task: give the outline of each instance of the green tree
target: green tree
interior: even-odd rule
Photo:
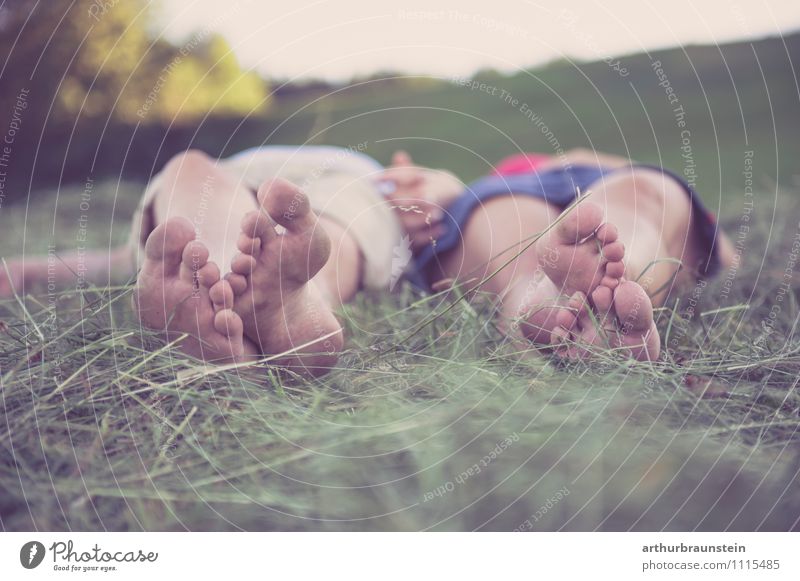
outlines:
[[[113,113],[113,104],[128,80],[136,69],[139,58],[146,50],[149,44],[146,26],[148,15],[145,3],[140,0],[128,0],[116,3],[85,0],[53,0],[34,2],[23,0],[6,1],[0,10],[0,78],[4,87],[2,102],[4,115],[8,110],[9,100],[13,100],[17,87],[27,87],[30,91],[31,107],[35,112],[32,116],[42,124],[48,116],[58,122],[73,120],[79,115],[91,118],[104,118]],[[35,119],[27,119],[28,124],[35,124]]]
[[[268,102],[268,91],[266,82],[255,73],[242,70],[228,44],[221,36],[213,34],[205,35],[198,33],[178,47],[161,41],[151,53],[160,55],[138,75],[135,87],[150,86],[135,112],[131,107],[120,113],[127,119],[133,119],[133,115],[147,122],[171,123],[175,122],[184,123],[198,120],[208,115],[240,116],[263,112]]]
[[[256,74],[242,70],[224,39],[205,30],[195,34],[179,47],[160,39],[152,39],[148,31],[151,15],[144,0],[39,0],[6,0],[0,9],[0,80],[4,89],[0,100],[0,120],[9,115],[20,88],[29,88],[31,115],[27,125],[42,124],[47,118],[58,123],[71,122],[78,118],[103,120],[110,118],[131,122],[190,122],[209,114],[244,115],[263,109],[268,92],[266,83]],[[145,115],[141,114],[145,104],[150,105]]]

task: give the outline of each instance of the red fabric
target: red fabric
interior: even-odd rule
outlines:
[[[534,153],[524,153],[522,154],[516,154],[505,158],[497,164],[494,171],[495,175],[511,175],[529,172],[535,172],[537,168],[550,159],[549,155]]]

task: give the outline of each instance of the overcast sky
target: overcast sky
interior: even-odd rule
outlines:
[[[380,0],[156,0],[158,31],[179,44],[186,41],[194,31],[212,29],[226,36],[243,66],[255,68],[267,76],[290,78],[313,77],[339,79],[386,70],[442,76],[467,75],[484,66],[510,70],[560,58],[594,59],[659,47],[696,43],[720,43],[739,38],[784,34],[800,29],[800,9],[796,0],[525,0],[411,0],[397,3]]]

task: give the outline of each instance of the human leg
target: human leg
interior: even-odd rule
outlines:
[[[633,357],[650,359],[658,355],[657,335],[652,320],[652,302],[661,305],[675,285],[704,274],[711,263],[724,266],[730,262],[730,243],[705,215],[701,206],[685,186],[660,170],[623,166],[614,171],[585,167],[512,178],[529,197],[554,199],[568,204],[576,189],[592,195],[569,209],[568,214],[528,252],[528,261],[523,257],[508,266],[509,274],[496,276],[493,283],[501,288],[484,287],[502,297],[501,312],[506,311],[520,279],[512,268],[527,263],[522,272],[535,272],[530,265],[535,263],[556,290],[528,275],[527,293],[516,291],[516,295],[530,296],[550,302],[548,318],[543,315],[543,309],[532,309],[539,317],[529,316],[526,336],[538,344],[574,338],[593,345],[601,342],[629,349]],[[505,180],[480,180],[470,187],[484,203],[478,210],[466,195],[453,206],[453,221],[464,225],[462,230],[449,229],[439,250],[423,252],[422,265],[427,264],[432,253],[445,268],[437,274],[456,277],[463,282],[465,269],[458,268],[471,257],[486,264],[492,244],[485,233],[495,231],[510,238],[503,243],[510,247],[521,234],[513,230],[517,208],[507,202],[494,201],[487,189],[503,189]],[[504,204],[504,210],[487,216],[488,204]],[[521,221],[541,231],[543,225],[525,215]],[[599,318],[606,329],[594,329]],[[454,238],[460,238],[456,248],[451,250]],[[475,227],[481,215],[485,225]],[[519,304],[530,305],[529,301],[516,299]],[[561,297],[553,301],[554,292]]]
[[[586,354],[586,349],[562,343],[581,341],[595,345],[607,337],[607,333],[598,333],[590,324],[598,318],[589,297],[596,295],[601,299],[603,320],[618,321],[615,317],[624,316],[624,335],[607,341],[611,346],[627,348],[637,358],[657,357],[657,347],[653,345],[652,307],[639,284],[622,280],[624,247],[618,240],[617,228],[605,221],[603,207],[588,201],[580,202],[534,244],[530,243],[533,236],[548,229],[559,214],[559,209],[535,197],[501,196],[489,200],[473,211],[465,225],[461,245],[442,257],[440,274],[457,280],[468,290],[476,287],[497,297],[499,320],[502,328],[513,337],[520,335],[540,347],[555,347],[564,355],[576,357]],[[617,300],[605,301],[606,293]]]
[[[331,152],[312,152],[278,168],[266,149],[263,156],[241,167],[228,159],[218,164],[202,157],[189,160],[196,166],[186,179],[178,179],[182,189],[205,193],[202,210],[215,217],[224,228],[204,228],[201,233],[232,271],[209,289],[209,296],[216,309],[232,308],[242,318],[245,335],[261,354],[276,356],[274,362],[311,374],[322,373],[334,364],[343,345],[341,328],[332,310],[352,298],[361,287],[380,288],[389,284],[393,249],[399,239],[399,226],[396,218],[379,195],[370,178],[374,167],[329,166]],[[196,197],[194,203],[185,195],[173,196],[153,204],[157,218],[167,215],[198,213]],[[237,190],[233,174],[251,185],[264,168],[279,175],[285,172],[302,181],[303,191],[280,177],[259,177],[258,201],[245,189]],[[221,197],[229,206],[212,208],[218,196],[207,193],[210,186],[220,186],[226,194]],[[170,183],[168,175],[160,178],[160,183]],[[238,251],[229,259],[231,247]],[[179,189],[163,187],[167,192]]]
[[[695,210],[685,189],[671,177],[651,169],[634,168],[615,172],[591,185],[591,201],[601,211],[607,223],[615,225],[620,244],[624,244],[624,263],[609,265],[610,274],[620,276],[620,285],[601,284],[587,295],[588,300],[570,311],[564,310],[558,315],[559,325],[553,334],[554,340],[569,339],[592,345],[603,343],[628,350],[636,359],[652,359],[658,356],[660,343],[653,318],[653,305],[663,305],[669,295],[697,277],[699,263],[708,252],[699,239],[693,214]],[[585,350],[571,346],[570,351],[573,355],[586,354]],[[721,260],[725,262],[724,253],[720,253]],[[718,238],[724,244],[724,234]]]
[[[559,289],[539,267],[539,258],[536,245],[532,244],[531,237],[547,228],[559,213],[558,209],[541,199],[524,196],[505,195],[493,198],[476,207],[465,223],[459,244],[452,250],[444,254],[433,268],[432,279],[447,278],[458,282],[466,290],[479,289],[497,298],[499,323],[506,332],[525,337],[541,345],[550,345],[550,331],[555,325],[556,307],[566,302]]]
[[[85,250],[61,252],[50,255],[27,256],[11,258],[6,261],[8,271],[0,264],[0,299],[12,297],[15,292],[22,294],[28,289],[38,285],[51,284],[60,289],[68,287],[73,284],[92,285],[102,287],[114,284],[122,284],[131,278],[135,272],[129,245],[123,245],[107,250]]]

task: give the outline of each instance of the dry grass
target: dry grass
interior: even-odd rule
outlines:
[[[739,530],[799,528],[800,344],[797,335],[800,272],[782,286],[797,231],[798,206],[785,203],[777,213],[762,207],[745,242],[742,258],[728,291],[724,277],[705,286],[690,318],[687,299],[658,313],[666,356],[654,364],[631,363],[605,351],[590,363],[563,364],[542,356],[520,358],[492,326],[488,302],[423,301],[408,287],[389,297],[363,296],[343,312],[350,339],[338,369],[317,381],[305,381],[264,366],[214,373],[144,333],[131,317],[128,287],[34,296],[0,305],[3,327],[0,336],[0,522],[4,530],[218,530],[419,530],[527,529],[608,530]],[[64,191],[55,231],[62,241],[74,238],[75,221],[64,209]],[[408,333],[435,312],[441,315],[414,334]],[[12,235],[3,249],[5,256],[17,250]],[[737,236],[739,221],[735,215],[728,228]],[[9,229],[21,222],[5,211]],[[47,210],[39,207],[36,219],[47,220]]]

